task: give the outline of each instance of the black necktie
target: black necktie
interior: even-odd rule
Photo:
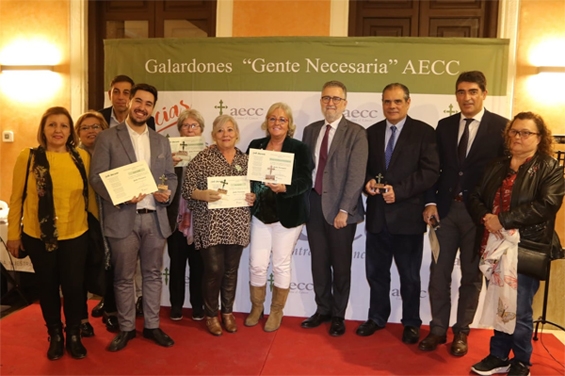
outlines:
[[[470,123],[475,119],[470,118],[466,118],[465,121],[465,127],[458,146],[458,153],[459,163],[461,166],[466,157],[467,150],[469,139],[469,127]]]

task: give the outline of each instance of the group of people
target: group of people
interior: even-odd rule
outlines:
[[[239,264],[243,249],[250,244],[249,271],[251,309],[243,324],[252,327],[262,320],[267,288],[267,270],[272,256],[274,284],[269,317],[263,325],[267,333],[280,327],[291,281],[291,257],[304,224],[308,232],[316,312],[300,324],[309,330],[329,321],[329,335],[342,336],[346,330],[344,319],[350,292],[352,247],[357,225],[366,218],[366,275],[370,288],[368,319],[355,330],[359,336],[368,336],[385,327],[391,312],[390,298],[391,266],[394,259],[401,282],[403,342],[431,352],[447,341],[451,308],[451,276],[458,251],[462,275],[450,353],[462,357],[468,352],[467,338],[478,304],[482,281],[479,263],[489,239],[501,237],[504,230],[518,229],[522,238],[551,245],[555,218],[565,193],[563,170],[552,157],[552,136],[541,116],[528,112],[519,113],[510,121],[483,108],[487,94],[486,79],[480,71],[463,72],[455,83],[455,95],[461,112],[438,121],[437,129],[408,115],[411,102],[409,89],[399,82],[386,85],[382,92],[383,120],[366,129],[342,116],[347,106],[347,87],[337,80],[324,83],[319,101],[324,119],[304,127],[302,142],[293,138],[296,129],[291,108],[282,102],[271,105],[261,126],[266,136],[251,142],[246,153],[236,147],[240,134],[236,119],[222,114],[214,120],[211,132],[213,142],[183,167],[175,167],[180,159],[173,154],[168,140],[154,131],[153,111],[158,97],[155,87],[115,77],[109,93],[114,106],[107,111],[111,122],[92,110],[80,117],[73,133],[73,120],[64,108],[50,108],[42,118],[38,132],[39,148],[22,151],[15,165],[10,215],[8,249],[15,256],[21,248],[29,253],[41,285],[40,303],[51,340],[47,357],[56,360],[64,354],[59,289],[63,292],[67,351],[77,359],[87,355],[80,339],[82,324],[87,320],[84,282],[86,217],[88,212],[100,217],[108,260],[108,290],[104,297],[105,321],[118,321],[107,328],[119,331],[107,349],[120,351],[136,336],[134,278],[139,258],[143,297],[144,336],[167,348],[175,342],[158,327],[164,245],[169,244],[171,320],[182,320],[187,260],[193,320],[204,320],[211,335],[238,331],[233,312]],[[531,363],[532,300],[540,281],[517,273],[516,329],[512,334],[495,330],[488,356],[471,369],[484,376],[495,373],[528,374]],[[208,203],[221,200],[221,193],[207,185],[211,176],[246,176],[250,148],[295,154],[291,185],[252,181],[245,197],[246,206],[210,210]],[[150,194],[141,194],[120,205],[114,206],[99,174],[144,159],[157,183],[166,181],[167,189]],[[429,334],[420,342],[420,273],[426,224],[436,233],[441,252],[431,263],[429,289],[432,317]],[[176,124],[181,137],[202,136],[206,122],[198,111],[192,108],[181,113]],[[367,195],[366,213],[361,195]],[[111,96],[116,86],[122,95]]]

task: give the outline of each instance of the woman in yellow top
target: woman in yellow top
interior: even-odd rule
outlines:
[[[50,336],[50,343],[47,356],[50,360],[58,359],[63,355],[64,347],[61,318],[61,304],[59,286],[64,296],[63,308],[66,322],[66,348],[72,357],[79,359],[86,357],[86,349],[82,346],[79,328],[86,298],[84,291],[84,275],[88,243],[87,207],[92,214],[98,214],[94,192],[88,185],[88,173],[90,166],[90,157],[85,150],[74,148],[78,140],[73,128],[73,121],[68,111],[62,107],[51,107],[43,114],[37,134],[39,145],[30,155],[30,149],[23,150],[18,157],[14,170],[8,229],[8,251],[16,257],[21,250],[28,253],[34,268],[38,284],[41,310]],[[27,177],[26,195],[23,190]]]

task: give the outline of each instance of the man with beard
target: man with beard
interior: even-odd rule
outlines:
[[[312,256],[311,263],[315,296],[317,307],[316,313],[301,323],[302,328],[315,328],[324,322],[331,321],[329,332],[330,336],[342,336],[345,332],[344,318],[349,297],[350,289],[352,254],[352,246],[358,222],[363,221],[364,211],[361,195],[364,182],[368,152],[367,136],[363,127],[346,119],[343,114],[347,104],[346,96],[347,92],[345,85],[338,81],[329,81],[323,85],[320,102],[321,109],[325,119],[311,124],[304,129],[303,140],[310,148],[315,166],[313,173],[314,188],[310,194],[310,217],[306,224],[310,248]]]
[[[136,336],[135,323],[136,318],[133,281],[138,255],[141,261],[144,297],[143,301],[144,321],[143,336],[153,340],[159,345],[166,347],[174,345],[174,341],[159,328],[159,315],[162,283],[161,276],[164,246],[167,238],[171,233],[166,210],[177,187],[177,179],[174,169],[169,140],[148,128],[147,123],[154,109],[157,98],[157,90],[152,86],[145,84],[138,84],[131,89],[128,115],[124,122],[101,133],[98,137],[92,158],[90,180],[92,187],[102,198],[103,204],[104,234],[108,239],[112,253],[111,260],[114,271],[114,283],[120,331],[109,346],[108,351],[117,351],[122,349]],[[99,174],[138,161],[146,161],[156,182],[165,177],[169,192],[159,191],[149,195],[141,194],[118,206],[114,206]]]

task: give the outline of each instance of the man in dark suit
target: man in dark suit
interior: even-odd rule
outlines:
[[[310,195],[310,217],[306,224],[310,248],[314,289],[317,308],[316,313],[301,324],[303,328],[315,328],[324,322],[331,321],[329,335],[338,336],[345,334],[344,319],[350,292],[352,245],[358,223],[363,220],[364,210],[361,195],[364,179],[368,149],[365,128],[344,118],[343,113],[347,105],[345,85],[338,81],[330,81],[323,86],[320,104],[325,119],[308,125],[303,131],[303,142],[309,146],[315,166],[313,173],[314,188]]]
[[[371,126],[367,131],[369,146],[369,154],[365,190],[368,195],[366,219],[366,274],[370,287],[370,302],[368,320],[359,326],[356,333],[361,336],[368,336],[385,327],[391,311],[390,296],[390,269],[394,258],[400,279],[402,303],[402,323],[404,327],[402,341],[408,344],[418,343],[421,323],[419,310],[420,306],[420,271],[423,253],[423,235],[426,230],[426,223],[420,219],[420,214],[424,207],[424,194],[436,181],[439,174],[439,160],[434,129],[426,123],[413,119],[407,115],[411,101],[408,88],[404,84],[394,83],[386,86],[382,94],[382,107],[386,119]]]
[[[130,98],[130,93],[133,86],[135,85],[133,80],[128,75],[117,75],[111,82],[111,86],[108,92],[109,98],[113,105],[98,111],[102,114],[110,128],[124,122],[128,114],[128,105]],[[155,121],[152,115],[147,121],[148,127],[155,131]]]
[[[441,224],[436,232],[440,248],[438,260],[431,263],[429,289],[432,318],[429,335],[418,345],[421,351],[434,351],[439,344],[446,343],[451,309],[451,277],[458,248],[460,253],[461,281],[456,322],[453,327],[454,339],[450,348],[451,355],[462,356],[468,352],[467,338],[476,310],[482,282],[478,267],[480,256],[474,252],[475,233],[476,228],[465,206],[469,195],[477,184],[487,164],[504,153],[503,131],[508,120],[485,109],[482,104],[487,95],[486,79],[483,73],[478,71],[462,72],[456,82],[456,99],[462,112],[440,120],[436,129],[437,140],[440,157],[440,176],[436,184],[426,195],[426,207],[423,213],[424,220],[431,225],[433,218]]]
[[[146,123],[154,109],[157,98],[157,91],[152,85],[140,84],[133,87],[130,94],[129,113],[124,123],[100,133],[98,137],[92,159],[90,175],[90,183],[103,202],[104,234],[108,240],[112,251],[111,260],[114,271],[114,283],[120,332],[109,345],[109,351],[119,351],[127,345],[128,341],[136,336],[135,323],[135,306],[133,280],[138,256],[141,261],[144,297],[143,301],[144,321],[143,336],[153,340],[161,346],[168,347],[174,344],[173,340],[159,328],[159,314],[161,298],[162,282],[163,255],[166,239],[171,233],[166,210],[177,187],[177,177],[174,171],[170,145],[167,139],[147,127]],[[146,161],[157,184],[164,176],[169,191],[159,191],[148,195],[142,194],[119,206],[114,206],[99,173],[130,164],[137,161]]]

